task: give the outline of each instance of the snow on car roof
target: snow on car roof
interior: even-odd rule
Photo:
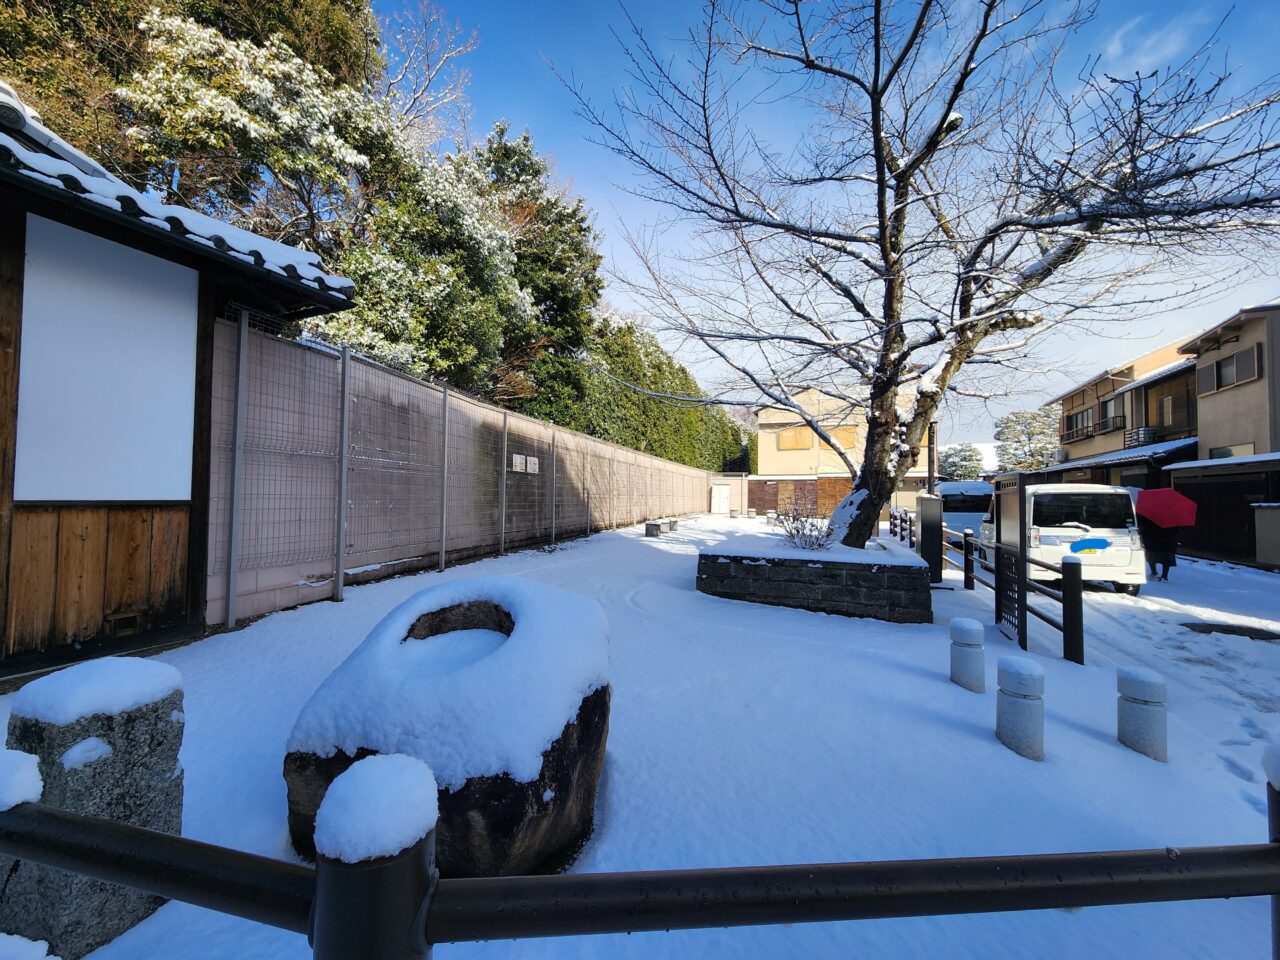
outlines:
[[[984,481],[941,481],[934,485],[938,495],[943,496],[951,495],[974,496],[992,495],[994,488],[992,484]]]

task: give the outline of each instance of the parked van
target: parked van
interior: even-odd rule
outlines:
[[[942,481],[935,485],[936,494],[943,500],[943,523],[945,528],[959,534],[968,529],[978,532],[985,516],[989,512],[994,489],[992,484],[982,481]],[[953,542],[960,538],[951,536]]]
[[[1146,563],[1132,496],[1126,487],[1095,484],[1034,484],[1027,488],[1028,556],[1046,563],[1059,564],[1064,555],[1080,556],[1083,580],[1111,582],[1121,591],[1135,596],[1146,581]],[[994,517],[989,511],[982,524],[980,541],[989,545],[995,540]],[[1028,578],[1039,581],[1056,579],[1054,572],[1028,564]]]

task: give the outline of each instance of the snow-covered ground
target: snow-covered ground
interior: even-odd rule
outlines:
[[[990,621],[990,592],[965,593],[953,577],[935,596],[936,626],[893,625],[719,599],[694,592],[696,551],[757,523],[706,517],[681,523],[680,532],[649,540],[636,528],[449,570],[349,589],[344,604],[313,604],[160,656],[182,672],[186,691],[186,835],[277,857],[289,857],[282,758],[291,727],[309,695],[391,607],[426,584],[481,574],[512,574],[599,599],[611,623],[613,706],[606,772],[595,834],[574,869],[592,871],[997,854],[1251,842],[1265,840],[1261,748],[1279,735],[1280,645],[1236,636],[1192,633],[1180,624],[1206,620],[1280,627],[1280,576],[1223,565],[1182,561],[1169,584],[1151,585],[1136,599],[1097,590],[1087,593],[1085,668],[1063,662],[1050,631],[1038,624],[1032,650],[1046,670],[1046,761],[1017,758],[993,738],[995,660],[1017,647],[987,628],[988,694],[971,694],[948,682],[947,619],[962,615]],[[1054,958],[1264,956],[1269,943],[1269,904],[1257,899],[935,918],[440,946],[439,960],[482,958],[867,958],[1035,956]],[[95,960],[302,960],[310,956],[304,938],[180,904],[171,904],[91,958]],[[1121,747],[1114,739],[1116,665],[1153,666],[1170,680],[1170,764],[1157,763]]]

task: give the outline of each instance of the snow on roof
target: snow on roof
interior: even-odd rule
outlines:
[[[1198,443],[1197,438],[1191,437],[1124,449],[1094,456],[1051,465],[1045,468],[1042,472],[1050,473],[1106,465],[1120,465],[1138,462],[1171,453]]]
[[[1221,458],[1214,458],[1203,460],[1178,462],[1162,468],[1170,471],[1196,468],[1276,462],[1280,460],[1280,452]]]
[[[328,859],[351,863],[393,856],[413,846],[435,828],[438,818],[438,789],[432,770],[421,760],[401,754],[368,756],[358,761],[334,779],[324,796],[315,818],[315,841],[317,852]]]
[[[100,714],[115,715],[162,699],[182,687],[182,679],[178,670],[167,663],[135,657],[106,657],[77,664],[39,678],[22,687],[13,699],[12,710],[14,715],[61,726],[65,726],[85,717]]]
[[[1165,377],[1181,372],[1194,366],[1196,362],[1196,357],[1187,357],[1156,369],[1144,375],[1117,389],[1114,393],[1118,396],[1160,380]]]
[[[351,280],[324,272],[318,255],[278,241],[274,241],[185,207],[161,203],[114,177],[85,154],[65,142],[29,115],[21,139],[11,130],[0,128],[0,168],[16,173],[32,183],[56,188],[115,212],[124,213],[155,232],[166,233],[208,246],[269,272],[306,285],[345,303],[355,294]],[[22,140],[42,146],[47,152],[25,146]]]
[[[942,481],[935,484],[936,493],[940,496],[954,495],[963,496],[989,496],[994,492],[993,484],[983,481]]]
[[[382,754],[403,753],[426,762],[443,788],[457,791],[470,777],[510,774],[517,782],[532,782],[540,773],[543,753],[577,714],[584,698],[609,682],[608,624],[596,600],[527,580],[505,577],[470,577],[421,590],[391,611],[318,689],[299,714],[286,749],[330,757],[340,750],[351,755],[363,748]],[[492,630],[458,630],[422,639],[406,639],[413,624],[424,614],[475,601],[488,601],[509,613],[514,624],[509,637]]]

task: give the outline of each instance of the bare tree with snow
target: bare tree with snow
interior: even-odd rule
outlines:
[[[792,410],[838,452],[855,480],[843,542],[860,546],[874,532],[881,509],[915,459],[946,395],[984,395],[988,377],[1025,357],[1034,338],[1063,324],[1132,317],[1163,296],[1157,276],[1211,277],[1228,257],[1273,241],[1280,216],[1280,85],[1247,88],[1223,69],[1215,69],[1213,37],[1181,63],[1156,72],[1107,74],[1096,58],[1069,70],[1063,62],[1065,42],[1093,13],[1093,7],[1031,0],[944,0],[738,3],[706,0],[701,22],[683,38],[676,56],[634,27],[623,43],[634,81],[608,108],[575,91],[601,142],[634,164],[643,175],[637,192],[665,206],[671,218],[631,239],[641,268],[625,279],[633,294],[667,331],[706,351],[728,371],[721,396],[754,399]],[[864,449],[848,451],[796,397],[812,387],[868,418]]]

